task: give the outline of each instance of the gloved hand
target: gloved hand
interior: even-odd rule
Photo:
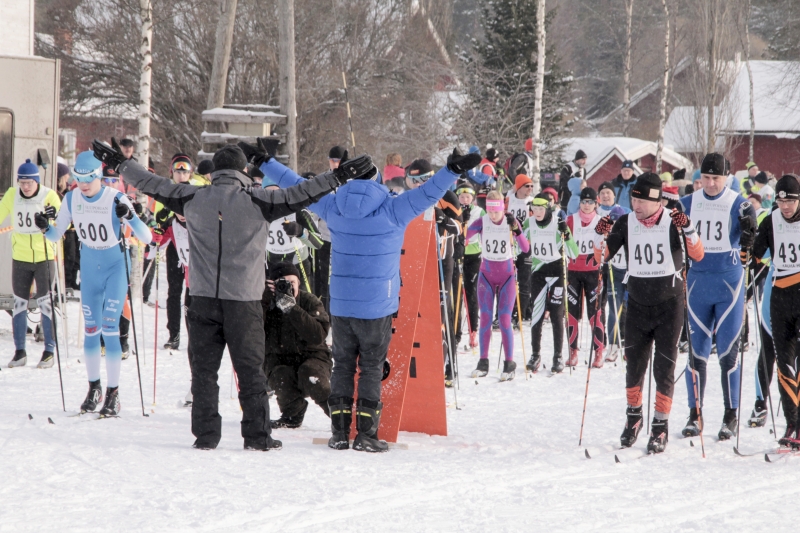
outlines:
[[[133,211],[125,204],[117,201],[115,208],[115,212],[117,216],[120,220],[131,220],[133,217]]]
[[[49,227],[49,219],[45,213],[40,213],[36,212],[34,216],[34,222],[37,228],[38,228],[43,232],[47,231]]]
[[[378,171],[374,165],[370,156],[365,154],[352,159],[346,160],[342,159],[338,168],[333,170],[334,175],[341,185],[345,184],[349,179],[372,179]]]
[[[144,212],[144,209],[141,203],[132,200],[132,204],[134,208],[135,214],[138,216],[142,216]]]
[[[453,253],[453,259],[456,261],[460,260],[464,255],[465,250],[465,246],[463,242],[456,241],[454,244]]]
[[[296,305],[296,300],[292,295],[284,293],[277,293],[276,296],[276,304],[279,309],[285,314],[290,312],[292,308]]]
[[[160,245],[163,242],[164,238],[164,232],[165,231],[160,228],[156,227],[151,230],[152,238],[152,242],[156,244],[156,245]]]
[[[472,207],[472,205],[463,206],[462,204],[462,218],[465,222],[469,220]]]
[[[612,228],[614,223],[610,216],[605,216],[599,220],[594,231],[599,235],[607,236],[610,232]]]
[[[162,208],[156,213],[155,218],[156,223],[160,226],[166,225],[166,224],[170,217],[171,213],[168,209]]]
[[[562,234],[567,234],[567,233],[569,229],[568,225],[565,219],[560,217],[559,216],[558,225],[558,231]]]
[[[521,229],[519,224],[517,220],[512,213],[506,213],[505,216],[509,227],[516,237],[521,234]]]
[[[471,153],[464,155],[457,147],[453,150],[452,154],[448,156],[447,163],[447,168],[452,172],[456,174],[460,174],[469,170],[477,166],[481,162],[482,158],[478,153]]]
[[[110,147],[107,143],[94,139],[92,142],[92,150],[96,159],[97,159],[116,172],[120,165],[127,160],[123,154],[115,138],[112,136]]]
[[[446,216],[444,212],[441,208],[437,207],[434,208],[435,214],[435,220],[437,224],[441,224],[445,222]]]
[[[683,229],[687,228],[691,226],[691,221],[686,214],[675,209],[671,212],[670,216],[672,219],[672,224],[676,226],[679,229]]]
[[[258,137],[256,146],[243,142],[236,143],[244,153],[248,162],[257,168],[274,157],[277,149],[278,141],[273,139]]]
[[[57,214],[55,207],[51,205],[46,205],[43,212],[46,218],[51,220],[56,218]]]
[[[303,234],[303,227],[298,223],[294,221],[285,221],[282,225],[285,234],[293,237],[297,237]]]
[[[755,232],[754,228],[750,228],[750,229],[742,231],[740,236],[739,243],[740,247],[743,251],[747,251],[751,250],[754,244],[755,238]]]

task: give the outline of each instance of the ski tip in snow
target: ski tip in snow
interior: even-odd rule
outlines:
[[[584,452],[587,459],[591,459],[591,457],[588,451],[589,450],[585,448]]]
[[[770,463],[772,462],[770,458],[768,453],[765,453],[764,457],[765,461]]]
[[[689,443],[690,443],[690,447],[694,447],[694,444],[692,440],[690,440]]]
[[[53,424],[54,426],[54,423],[51,417],[48,417],[48,420],[49,424]]]
[[[620,462],[621,464],[621,462],[616,454],[614,455],[615,463],[619,464]]]
[[[34,419],[33,418],[31,414],[28,414],[29,421],[30,420]]]

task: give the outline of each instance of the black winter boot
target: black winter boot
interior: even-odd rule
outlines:
[[[266,439],[244,439],[244,450],[263,451],[278,450],[282,449],[282,442],[271,437],[267,435]],[[209,448],[201,448],[204,449],[211,449]]]
[[[118,393],[118,387],[106,387],[106,396],[104,404],[99,413],[101,417],[116,417],[121,410],[121,406]]]
[[[634,407],[629,406],[626,410],[626,415],[627,417],[626,424],[620,439],[621,446],[627,448],[632,446],[636,442],[639,433],[642,427],[643,418],[642,413],[642,406]]]
[[[173,337],[171,336],[168,341],[164,344],[163,348],[166,349],[175,350],[179,349],[180,343],[180,335],[178,334]]]
[[[353,449],[358,451],[377,452],[384,452],[388,451],[388,444],[378,438],[378,432],[380,421],[380,415],[383,405],[381,402],[359,399],[357,405],[357,426],[358,432],[353,444]]]
[[[93,382],[89,382],[89,390],[85,399],[80,408],[81,413],[94,412],[97,406],[103,399],[101,382],[99,379]]]
[[[352,412],[353,398],[349,397],[341,397],[339,398],[329,398],[328,403],[331,421],[332,435],[328,442],[328,446],[333,449],[340,450],[344,450],[349,449],[349,439],[350,429],[352,422]]]
[[[287,416],[282,413],[279,419],[271,421],[270,425],[272,429],[284,428],[295,429],[301,426],[307,409],[309,405],[307,401],[303,400],[303,404],[301,410],[295,416]]]

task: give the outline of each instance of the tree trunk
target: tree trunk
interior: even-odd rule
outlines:
[[[666,120],[666,111],[669,91],[670,71],[670,15],[669,11],[668,0],[662,0],[662,5],[664,10],[665,18],[664,71],[661,100],[660,105],[660,115],[655,165],[656,173],[661,173],[662,155],[664,140],[664,132]]]
[[[140,93],[138,124],[138,137],[136,158],[143,166],[148,167],[149,155],[151,111],[152,49],[153,26],[152,21],[152,7],[151,0],[140,0],[141,32],[141,45],[140,50],[141,58]]]
[[[632,38],[632,16],[634,0],[625,0],[626,16],[626,42],[624,66],[623,79],[623,104],[624,108],[623,123],[623,135],[627,137],[629,135],[630,117],[631,74]]]
[[[286,131],[286,141],[285,150],[289,157],[289,167],[297,171],[297,123],[296,100],[295,67],[295,55],[294,0],[278,0],[279,49],[279,86],[281,111],[287,116]]]
[[[708,0],[708,7],[709,11],[708,26],[709,35],[707,43],[708,51],[708,63],[707,67],[708,77],[707,108],[707,135],[706,152],[710,153],[715,151],[716,139],[715,109],[716,95],[718,88],[717,65],[717,41],[719,37],[717,34],[718,29],[718,0]]]
[[[747,0],[745,7],[746,13],[744,22],[745,34],[745,40],[744,44],[745,58],[749,81],[749,110],[750,124],[749,147],[749,161],[754,161],[754,155],[755,120],[754,111],[754,87],[752,71],[750,61],[750,47],[749,24],[751,5],[751,0]]]
[[[532,152],[533,166],[532,171],[535,175],[530,177],[538,182],[540,178],[540,150],[542,118],[542,106],[545,64],[546,38],[545,21],[546,11],[545,0],[538,0],[537,7],[537,74],[535,86],[534,119],[532,138]]]
[[[207,103],[207,110],[224,106],[230,54],[232,42],[237,4],[237,0],[220,0],[220,17],[217,24],[215,49]]]

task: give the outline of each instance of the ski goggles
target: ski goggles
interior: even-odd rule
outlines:
[[[183,161],[178,161],[173,164],[172,169],[173,172],[181,171],[186,172],[192,172],[192,166],[189,162]]]
[[[456,194],[458,195],[465,194],[469,194],[473,196],[475,196],[475,192],[473,188],[469,187],[461,187],[456,190]]]
[[[416,184],[423,184],[435,174],[432,170],[431,172],[423,174],[415,175],[409,175],[406,177]]]
[[[486,212],[501,212],[505,211],[505,206],[503,200],[486,200]]]
[[[86,172],[82,172],[78,169],[73,169],[72,173],[72,177],[77,181],[81,183],[90,183],[94,180],[102,177],[102,172],[100,168]]]
[[[531,204],[531,209],[544,209],[548,208],[550,204],[549,204],[548,200],[547,200],[543,198],[534,198]]]

